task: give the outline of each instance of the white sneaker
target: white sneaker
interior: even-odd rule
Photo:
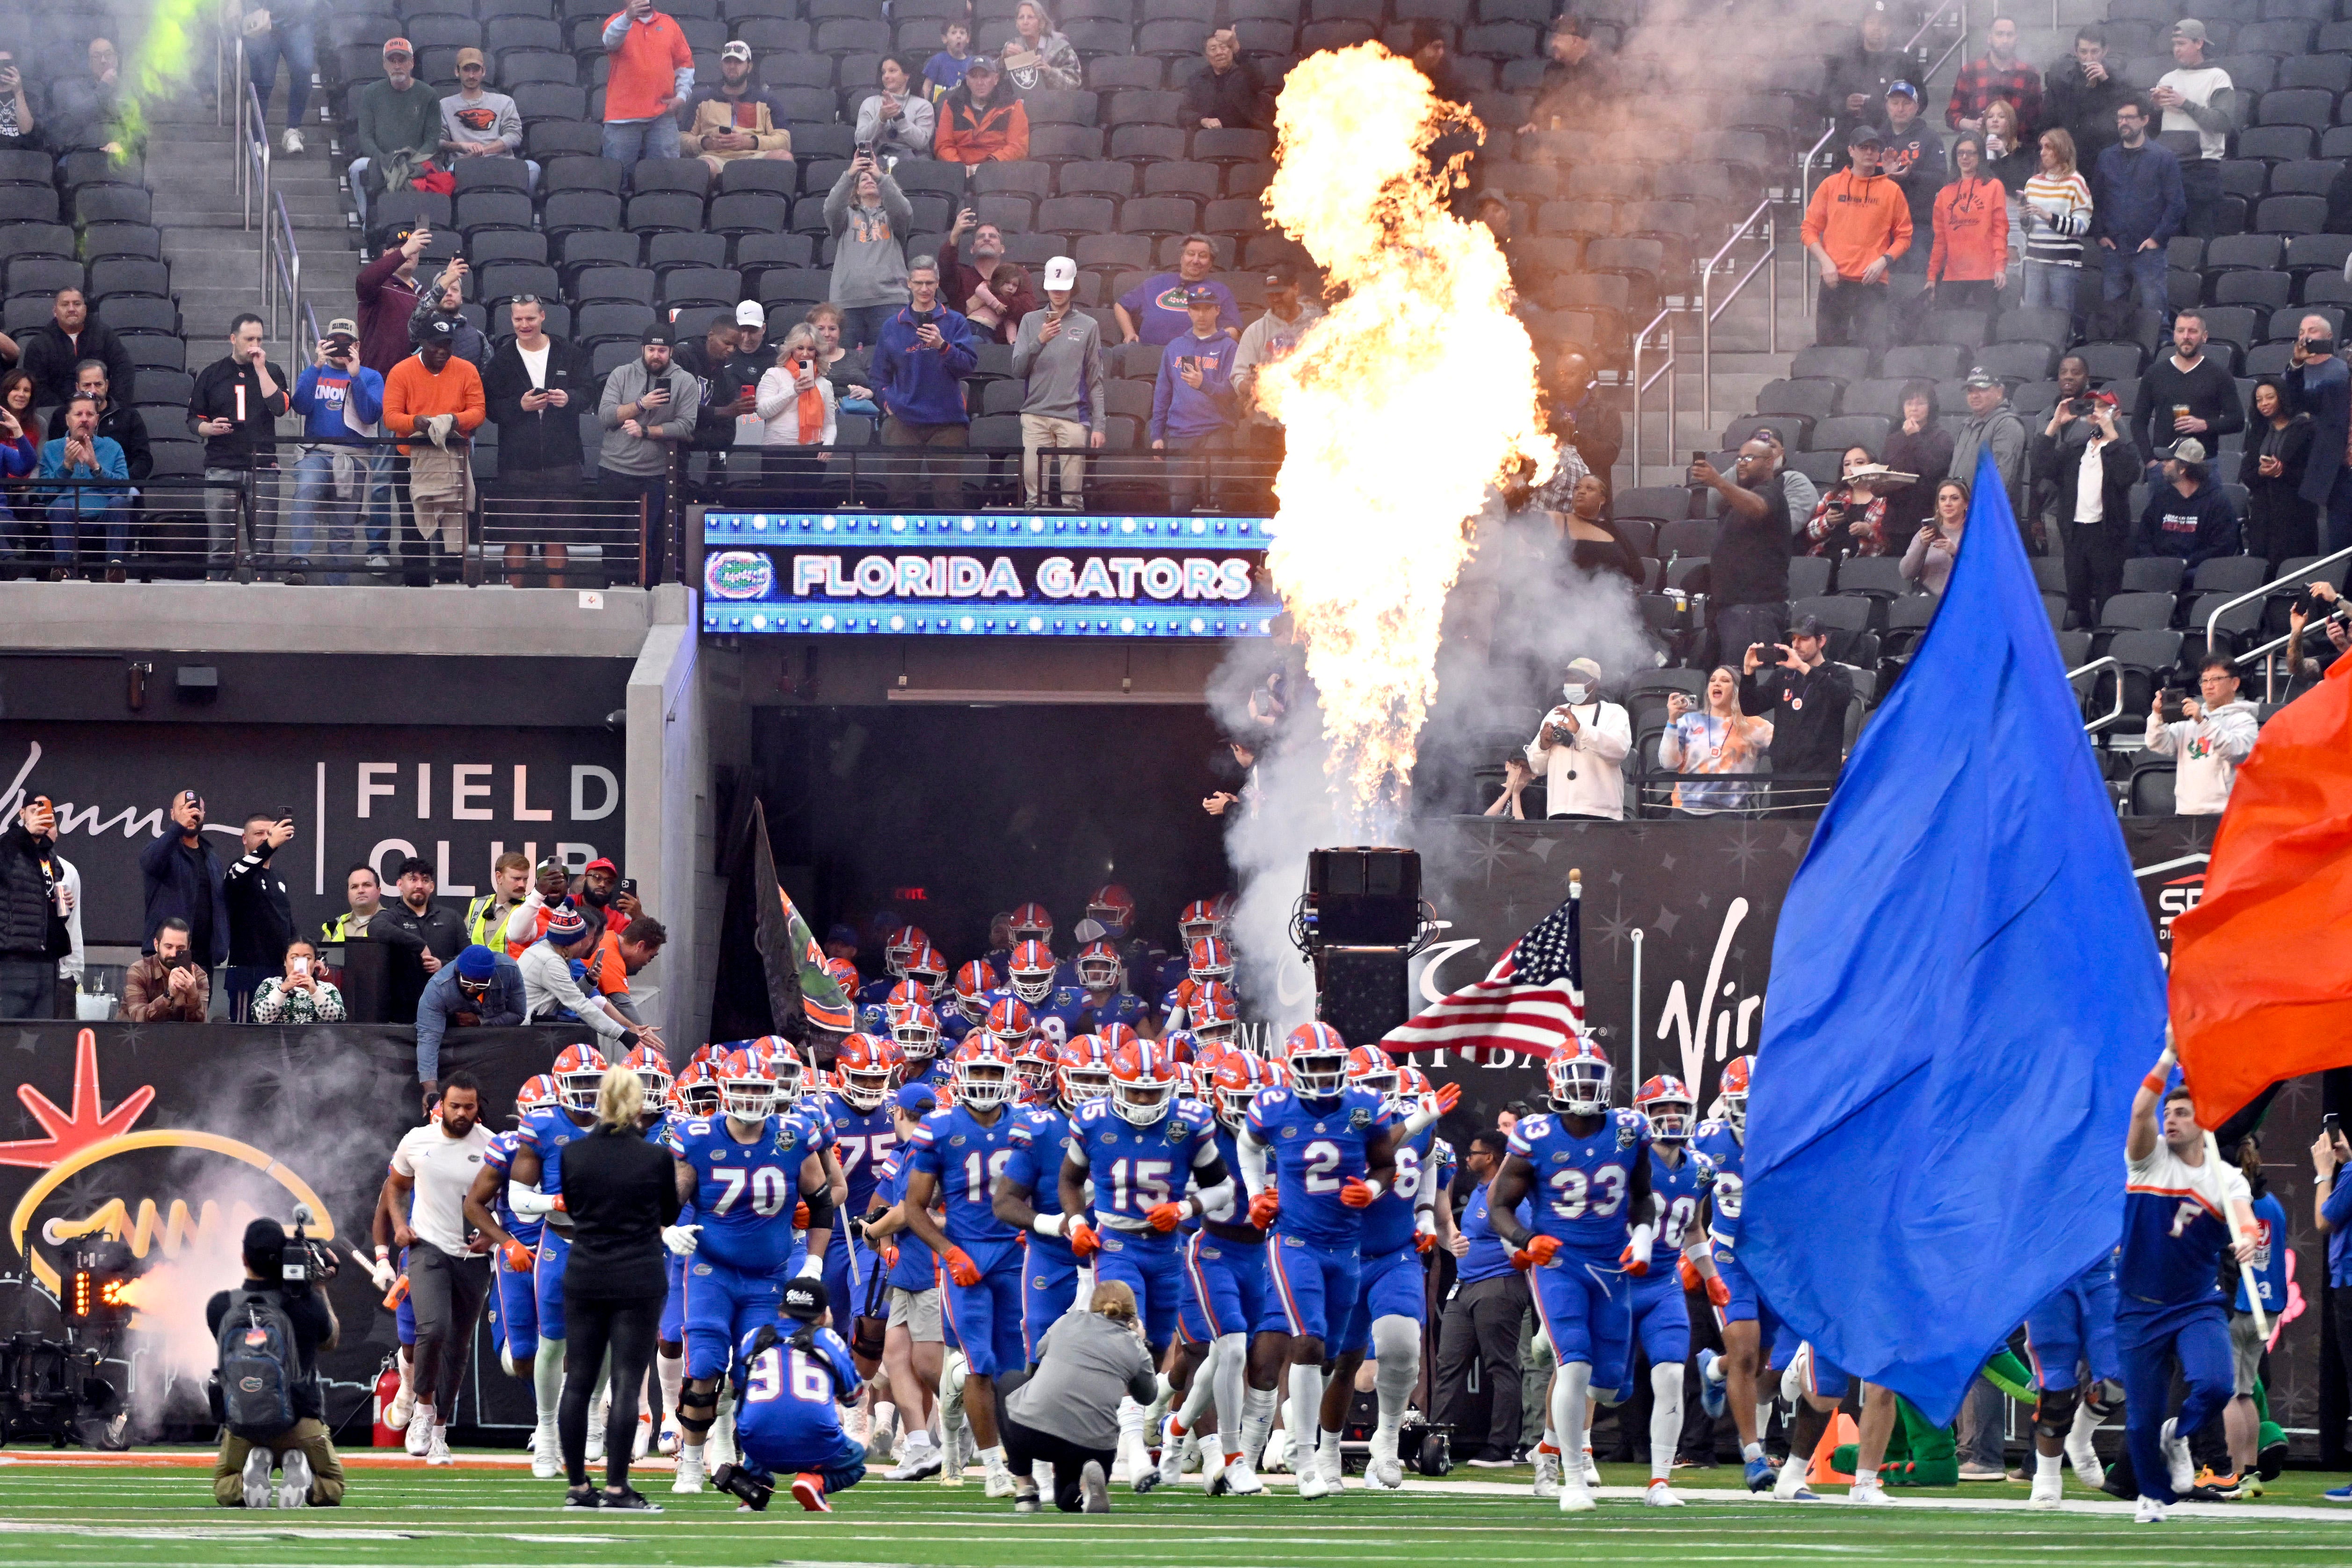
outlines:
[[[1588,1447],[1581,1449],[1581,1461],[1583,1480],[1588,1489],[1598,1489],[1602,1484],[1601,1476],[1592,1449]]]
[[[413,1390],[407,1384],[402,1383],[384,1414],[384,1424],[393,1431],[405,1431],[414,1411],[415,1402]]]
[[[1297,1494],[1303,1499],[1317,1499],[1329,1495],[1332,1489],[1320,1465],[1310,1460],[1297,1471]]]
[[[306,1456],[300,1449],[289,1449],[282,1459],[282,1482],[278,1489],[277,1505],[281,1510],[303,1509],[309,1506],[309,1493],[313,1483],[313,1473]]]
[[[1383,1434],[1376,1430],[1370,1441],[1370,1453],[1364,1473],[1366,1487],[1382,1489],[1402,1489],[1403,1482],[1402,1466],[1397,1454],[1397,1436],[1392,1434]]]
[[[1597,1506],[1594,1499],[1580,1475],[1561,1485],[1558,1500],[1558,1509],[1563,1513],[1592,1510]]]
[[[290,156],[300,155],[305,150],[304,138],[299,130],[289,128],[283,134],[281,144],[284,153]]]
[[[1001,1457],[992,1457],[984,1462],[984,1495],[991,1499],[1003,1499],[1012,1497],[1016,1489],[1014,1480],[1006,1464]]]
[[[683,1447],[676,1462],[672,1491],[677,1494],[686,1495],[699,1494],[705,1483],[704,1449],[697,1447]]]
[[[1181,1479],[1183,1470],[1185,1437],[1171,1431],[1176,1417],[1172,1415],[1162,1419],[1160,1455],[1157,1468],[1159,1485],[1172,1487]]]
[[[447,1445],[446,1426],[436,1425],[431,1430],[427,1447],[424,1457],[425,1464],[429,1466],[454,1466],[455,1460]]]
[[[1879,1480],[1865,1483],[1857,1482],[1850,1488],[1847,1500],[1851,1504],[1874,1507],[1892,1506],[1895,1500]]]
[[[563,1468],[560,1437],[555,1422],[551,1419],[543,1419],[537,1427],[532,1439],[531,1474],[535,1479],[551,1479],[562,1473]]]
[[[943,1464],[943,1457],[938,1446],[931,1441],[927,1432],[919,1431],[908,1435],[903,1461],[886,1474],[885,1479],[894,1481],[911,1481],[923,1479],[939,1473]]]
[[[1242,1496],[1258,1495],[1264,1491],[1264,1485],[1244,1455],[1228,1460],[1220,1473],[1223,1491],[1232,1495]]]
[[[606,1423],[600,1408],[602,1402],[593,1402],[591,1405],[585,1438],[584,1458],[586,1465],[593,1467],[604,1461],[606,1447]]]
[[[2172,1489],[2180,1497],[2186,1497],[2195,1488],[2196,1469],[2186,1437],[2176,1436],[2177,1418],[2167,1420],[2162,1426],[2161,1443],[2167,1458]]]
[[[2137,1499],[2133,1521],[2137,1524],[2167,1522],[2166,1505],[2149,1497],[2143,1495]]]
[[[2063,1443],[2064,1452],[2078,1479],[2084,1485],[2095,1489],[2103,1488],[2105,1480],[2105,1467],[2098,1456],[2091,1428],[2077,1426],[2070,1432]]]
[[[1534,1457],[1534,1473],[1531,1494],[1539,1500],[1549,1500],[1560,1496],[1562,1482],[1560,1457],[1558,1453],[1538,1450]]]
[[[429,1447],[433,1413],[431,1406],[420,1404],[414,1405],[404,1432],[404,1450],[410,1457],[424,1458]]]
[[[2051,1510],[2058,1509],[2063,1501],[2063,1475],[2044,1475],[2037,1473],[2033,1479],[2028,1505],[2031,1509]]]
[[[661,1453],[675,1457],[683,1451],[683,1431],[673,1415],[666,1414],[660,1430],[658,1441]]]
[[[248,1509],[266,1509],[273,1506],[276,1500],[270,1479],[274,1455],[267,1447],[257,1446],[250,1449],[241,1473],[243,1505]]]
[[[1685,1506],[1685,1500],[1673,1491],[1666,1480],[1654,1479],[1648,1483],[1643,1498],[1643,1505],[1653,1507],[1675,1507]]]
[[[958,1426],[946,1423],[943,1418],[944,1440],[941,1445],[942,1461],[938,1475],[938,1480],[942,1486],[958,1487],[964,1484],[964,1470],[970,1457],[963,1445],[963,1434]]]

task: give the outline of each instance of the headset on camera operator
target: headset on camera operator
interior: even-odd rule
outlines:
[[[323,1392],[317,1373],[317,1352],[337,1346],[340,1330],[331,1306],[313,1284],[333,1278],[335,1260],[323,1244],[302,1237],[309,1211],[297,1205],[295,1237],[289,1240],[278,1221],[257,1217],[246,1228],[242,1248],[246,1279],[236,1289],[215,1292],[206,1306],[206,1323],[222,1348],[213,1393],[224,1429],[213,1476],[213,1493],[221,1506],[257,1508],[340,1505],[344,1493],[344,1474],[324,1420]],[[283,1466],[283,1484],[272,1486],[271,1470]]]

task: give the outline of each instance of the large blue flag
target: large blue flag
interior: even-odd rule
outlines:
[[[2166,995],[2150,925],[2011,511],[1989,454],[1979,465],[1961,548],[1940,610],[1909,668],[1855,748],[1782,907],[1747,1124],[1746,1196],[1739,1256],[1769,1306],[1837,1366],[1904,1393],[1937,1422],[1950,1420],[1978,1368],[2041,1300],[2107,1252],[2121,1233],[2126,1122],[2139,1078],[2162,1047]]]

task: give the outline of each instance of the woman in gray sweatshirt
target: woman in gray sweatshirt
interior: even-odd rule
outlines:
[[[1040,1489],[1031,1467],[1042,1458],[1054,1466],[1055,1504],[1063,1512],[1108,1511],[1107,1475],[1119,1440],[1118,1408],[1123,1395],[1149,1405],[1155,1392],[1155,1367],[1139,1330],[1134,1295],[1127,1284],[1098,1281],[1087,1312],[1066,1314],[1054,1321],[1038,1346],[1038,1365],[1024,1382],[1003,1397],[999,1423],[1002,1440],[1016,1489],[1016,1512],[1036,1512]]]
[[[838,179],[826,197],[824,211],[829,229],[837,245],[828,297],[844,310],[843,342],[852,347],[869,347],[877,342],[882,323],[909,298],[903,237],[912,226],[912,206],[890,174],[878,168],[870,154],[861,154]]]

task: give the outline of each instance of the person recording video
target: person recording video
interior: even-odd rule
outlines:
[[[218,1291],[207,1302],[206,1323],[217,1342],[226,1334],[218,1377],[223,1392],[223,1432],[213,1476],[213,1493],[220,1506],[281,1509],[340,1505],[345,1491],[343,1470],[324,1420],[323,1393],[316,1373],[319,1351],[336,1349],[341,1327],[322,1290],[312,1289],[308,1275],[290,1282],[285,1274],[289,1240],[279,1221],[257,1217],[247,1226],[241,1245],[245,1280],[236,1289]],[[282,1467],[282,1484],[271,1484],[272,1470]]]

